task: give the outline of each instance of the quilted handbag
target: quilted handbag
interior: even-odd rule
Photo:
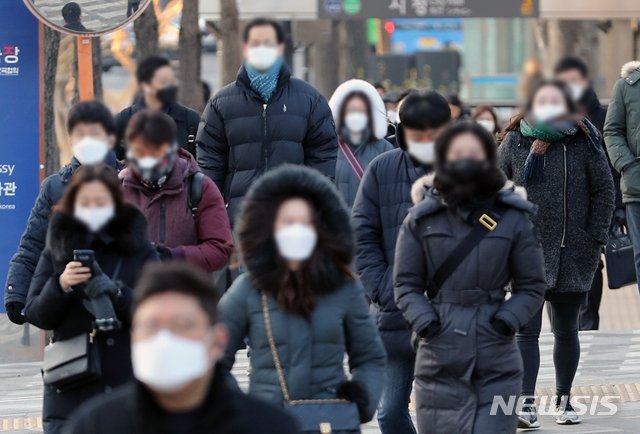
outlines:
[[[637,282],[635,261],[632,242],[628,234],[621,231],[618,225],[614,225],[611,230],[609,239],[605,248],[605,255],[608,284],[610,289],[617,289]]]
[[[291,400],[288,391],[272,332],[266,292],[262,291],[261,297],[266,329],[270,347],[276,368],[281,388],[286,402],[285,409],[297,422],[301,433],[318,434],[361,434],[359,410],[356,404],[342,399],[325,399]]]

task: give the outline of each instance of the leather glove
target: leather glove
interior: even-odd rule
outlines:
[[[370,419],[370,415],[367,414],[369,406],[370,400],[366,386],[361,382],[357,380],[353,381],[344,381],[338,386],[337,393],[337,398],[341,399],[345,399],[356,404],[358,408],[361,423],[367,423]]]
[[[491,325],[498,333],[507,337],[509,337],[513,336],[514,332],[510,325],[505,321],[501,319],[497,318],[493,318],[490,322]]]
[[[439,321],[434,321],[430,323],[429,323],[426,328],[421,331],[420,336],[423,339],[428,339],[434,336],[440,331],[441,327],[441,325]]]
[[[7,315],[10,321],[16,324],[21,325],[27,321],[21,311],[26,306],[19,302],[11,302],[6,304],[6,309]]]
[[[86,283],[86,287],[84,289],[85,294],[91,299],[95,299],[103,294],[107,294],[112,300],[116,299],[120,292],[118,287],[108,276],[104,274],[96,261],[93,262],[93,277]]]
[[[173,259],[172,258],[172,254],[170,250],[166,247],[161,245],[156,245],[156,249],[161,261],[165,261]]]

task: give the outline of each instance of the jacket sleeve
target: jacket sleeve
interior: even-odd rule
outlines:
[[[338,144],[332,113],[326,100],[322,95],[319,95],[313,105],[308,123],[308,127],[306,135],[302,143],[305,155],[304,159],[305,165],[316,169],[333,180],[335,176],[335,167],[337,158]]]
[[[184,258],[205,270],[211,272],[217,271],[227,264],[233,251],[233,240],[228,216],[223,198],[218,189],[210,179],[204,177],[202,188],[202,197],[195,215],[195,220],[198,238],[198,245],[181,246],[170,249],[174,258]]]
[[[225,355],[219,365],[226,380],[229,385],[238,384],[231,373],[232,368],[235,362],[235,356],[238,350],[244,348],[245,344],[244,339],[249,333],[249,316],[247,302],[247,293],[243,289],[243,283],[247,276],[240,276],[231,286],[221,299],[218,305],[218,311],[220,320],[227,328],[229,332],[229,339]]]
[[[502,303],[501,308],[495,313],[495,318],[499,318],[511,325],[514,331],[518,331],[540,308],[544,301],[544,295],[547,287],[542,246],[535,234],[533,225],[527,216],[519,211],[521,222],[515,225],[517,229],[509,255],[509,267],[512,277],[512,293],[510,298]]]
[[[386,361],[386,353],[375,323],[369,314],[359,281],[357,281],[349,288],[349,298],[344,325],[346,340],[346,350],[348,355],[350,371],[352,375],[352,381],[358,381],[366,387],[369,395],[369,406],[366,414],[362,415],[362,422],[367,422],[372,419],[381,395],[384,382],[384,369]]]
[[[31,281],[42,252],[45,246],[48,224],[53,204],[50,199],[50,184],[44,180],[41,190],[31,211],[27,222],[27,226],[21,237],[17,253],[11,259],[7,278],[5,294],[5,304],[12,302],[19,302],[25,304]]]
[[[395,301],[413,330],[419,335],[434,321],[439,321],[437,313],[424,293],[428,279],[427,261],[426,254],[416,228],[416,222],[411,212],[405,220],[400,230],[396,246],[394,272],[394,283]]]
[[[53,260],[48,249],[45,249],[41,257],[33,277],[27,298],[25,312],[25,316],[28,322],[39,328],[46,330],[54,330],[58,327],[66,315],[69,302],[73,296],[72,292],[64,293],[59,283],[60,274],[54,273]]]
[[[514,135],[511,131],[504,139],[498,148],[498,162],[499,166],[506,175],[508,179],[512,180],[513,174],[512,170],[511,153],[511,146],[514,139]]]
[[[624,80],[620,79],[615,83],[608,108],[603,132],[605,144],[612,164],[618,172],[622,173],[624,169],[635,161],[635,156],[629,147],[626,136],[627,132],[626,117],[626,109],[624,99],[623,89],[626,85]]]
[[[385,275],[390,272],[382,245],[382,226],[379,202],[379,190],[374,163],[369,165],[366,169],[354,201],[351,218],[357,241],[356,267],[367,295],[374,303],[378,303],[381,297],[380,292],[385,290],[390,291],[394,290],[391,285],[385,285]]]
[[[590,196],[590,212],[586,230],[593,238],[603,245],[607,243],[609,230],[616,202],[614,185],[610,167],[605,155],[598,154],[591,156],[587,164],[587,171]]]
[[[216,106],[218,100],[214,97],[207,105],[203,113],[196,138],[197,152],[197,161],[203,173],[213,180],[217,186],[220,192],[224,195],[225,189],[225,182],[228,170],[229,148],[225,128],[224,121]]]

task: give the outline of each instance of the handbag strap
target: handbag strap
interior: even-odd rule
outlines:
[[[437,295],[440,289],[446,281],[487,234],[496,228],[505,210],[501,206],[494,205],[485,212],[481,212],[480,216],[475,222],[471,230],[454,250],[449,255],[442,263],[428,282],[427,293],[429,299],[434,299]]]
[[[118,260],[115,267],[114,272],[111,278],[112,281],[117,281],[117,278],[121,269],[121,267],[123,262],[123,258],[121,255]]]
[[[277,351],[276,345],[273,336],[268,305],[268,301],[266,292],[262,290],[261,295],[262,305],[266,330],[270,348],[285,401],[290,405],[316,403],[349,403],[349,400],[339,399],[315,399],[295,400],[291,400],[281,364]]]
[[[353,170],[356,174],[359,180],[361,181],[363,174],[364,176],[364,171],[360,165],[356,158],[349,148],[348,145],[344,144],[339,140],[338,143],[341,150],[343,154],[351,166]],[[355,168],[357,164],[358,169]],[[345,147],[346,149],[347,151],[345,151]],[[353,163],[352,161],[353,158]],[[355,161],[355,166],[354,164]],[[348,151],[348,155],[347,152]]]

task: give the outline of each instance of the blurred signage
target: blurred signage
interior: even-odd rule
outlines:
[[[40,140],[39,24],[37,19],[26,7],[22,1],[3,1],[0,17],[0,94],[4,103],[0,105],[0,118],[2,122],[2,137],[0,141],[0,218],[2,233],[0,239],[0,279],[6,278],[10,259],[17,249],[21,235],[25,228],[28,216],[39,191]],[[0,302],[0,311],[4,312],[4,303]]]
[[[451,18],[494,17],[498,18],[539,17],[539,0],[318,0],[318,18],[325,19],[353,19],[376,18]]]
[[[463,42],[463,19],[459,18],[430,18],[428,19],[395,19],[391,21],[387,21],[384,25],[391,23],[394,27],[394,31],[391,37],[391,44],[392,52],[398,54],[407,54],[424,51],[440,51],[461,50]]]

